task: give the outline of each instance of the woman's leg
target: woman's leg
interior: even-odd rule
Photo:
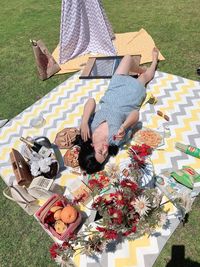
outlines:
[[[138,79],[144,86],[151,80],[152,80],[155,74],[155,71],[158,63],[158,59],[159,51],[158,49],[154,47],[152,53],[152,63],[150,67],[143,73],[138,77]]]
[[[145,70],[143,68],[139,67],[137,63],[135,62],[133,57],[130,55],[125,55],[122,59],[118,67],[115,72],[115,74],[128,75],[129,75],[130,72],[143,73]]]

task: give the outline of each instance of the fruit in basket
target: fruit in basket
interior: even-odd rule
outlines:
[[[55,223],[54,227],[56,232],[59,234],[63,234],[61,233],[65,232],[66,228],[67,230],[67,225],[65,225],[65,223],[61,220],[57,220]]]
[[[62,209],[61,214],[61,220],[65,223],[69,224],[74,222],[76,220],[78,213],[76,209],[72,206],[70,205],[68,205]]]
[[[53,214],[54,213],[59,210],[63,209],[63,207],[61,206],[52,206],[54,207],[50,208],[50,210]]]
[[[54,218],[56,221],[61,219],[61,215],[62,209],[58,209],[54,214]]]

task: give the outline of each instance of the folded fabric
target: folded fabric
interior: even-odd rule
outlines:
[[[33,215],[39,208],[39,206],[37,200],[29,194],[26,188],[18,185],[13,185],[6,187],[3,191],[3,195],[10,200],[11,200],[19,204],[29,215]]]

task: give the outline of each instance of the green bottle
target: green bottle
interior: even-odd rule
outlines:
[[[200,158],[200,149],[189,145],[187,145],[180,143],[176,142],[178,143],[175,143],[175,148],[176,148],[181,151],[189,155],[193,156],[197,158]]]

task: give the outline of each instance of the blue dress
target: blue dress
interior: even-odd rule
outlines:
[[[93,119],[91,125],[92,133],[102,122],[107,121],[109,130],[109,134],[108,138],[109,144],[115,144],[119,146],[126,142],[128,138],[132,132],[133,128],[126,129],[126,135],[124,139],[119,141],[115,141],[113,137],[116,135],[120,127],[130,113],[134,110],[139,110],[142,103],[145,98],[146,94],[146,88],[136,79],[130,76],[126,75],[115,74],[111,79],[109,86],[104,95],[101,99],[99,103],[99,108],[96,112]]]

